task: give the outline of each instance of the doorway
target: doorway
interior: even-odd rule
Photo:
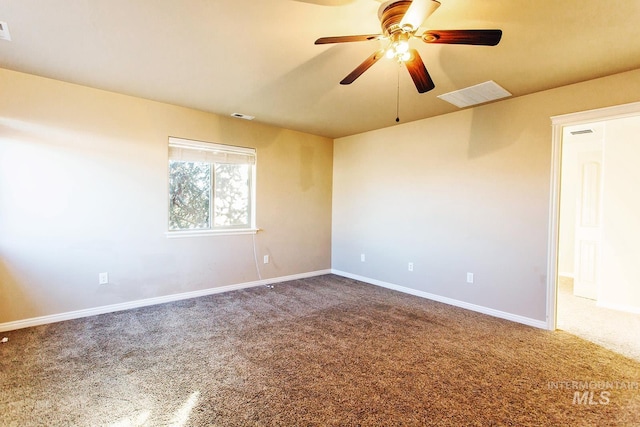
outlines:
[[[640,103],[551,118],[554,126],[552,185],[552,198],[548,287],[548,329],[560,329],[640,361],[640,266],[635,265],[640,257],[640,201],[636,201],[637,188],[640,184],[640,170],[634,162],[640,154]]]

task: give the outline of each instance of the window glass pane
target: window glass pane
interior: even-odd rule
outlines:
[[[215,164],[215,192],[214,215],[214,227],[227,227],[250,226],[250,177],[251,165],[243,164]]]
[[[210,229],[211,170],[211,163],[179,161],[169,160],[169,230]]]

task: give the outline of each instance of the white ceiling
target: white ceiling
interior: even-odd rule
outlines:
[[[314,45],[315,39],[324,36],[379,33],[378,1],[370,0],[0,0],[0,20],[8,24],[13,41],[0,41],[0,67],[221,114],[242,113],[256,117],[256,121],[334,138],[395,125],[398,75],[400,82],[399,105],[401,123],[450,112],[458,109],[435,96],[492,79],[517,96],[629,70],[640,68],[640,1],[566,0],[440,0],[442,5],[423,26],[430,29],[503,29],[503,37],[498,47],[425,44],[415,38],[412,43],[418,50],[437,87],[432,91],[418,95],[408,73],[391,60],[381,60],[348,87],[338,82],[380,46],[379,40],[331,45]]]

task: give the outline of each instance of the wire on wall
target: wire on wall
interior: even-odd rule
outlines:
[[[261,282],[262,279],[261,274],[259,267],[257,256],[256,241],[255,236],[257,232],[256,233],[252,235],[253,247],[253,251],[255,266],[258,278]]]
[[[257,255],[256,240],[255,235],[256,237],[257,231],[256,233],[252,235],[253,248],[253,252],[256,271],[259,281],[262,281],[262,278],[259,266]],[[265,286],[271,289],[275,287],[271,284],[265,284]]]

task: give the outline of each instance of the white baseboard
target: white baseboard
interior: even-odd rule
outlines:
[[[323,275],[332,273],[330,269],[322,270],[273,278],[201,290],[169,295],[92,308],[32,318],[4,323],[0,323],[0,332],[8,331],[69,320],[148,306],[204,296],[242,289],[295,280]]]
[[[409,294],[454,306],[511,321],[542,329],[549,329],[546,321],[538,320],[497,310],[433,294],[398,285],[345,272],[338,270],[332,269],[331,273],[341,276],[386,288]]]

